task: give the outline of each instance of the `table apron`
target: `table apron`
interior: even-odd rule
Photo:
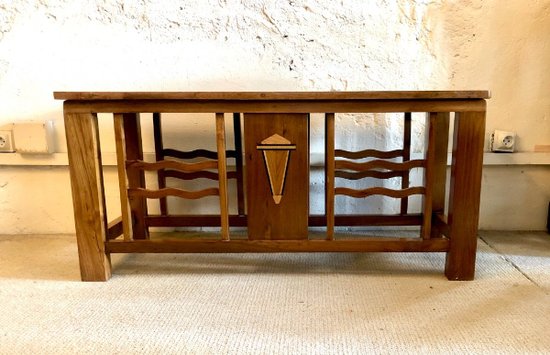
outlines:
[[[89,101],[69,100],[64,102],[64,113],[150,113],[154,112],[177,113],[200,113],[231,112],[258,113],[322,113],[326,112],[345,113],[358,113],[362,112],[375,113],[420,112],[482,112],[486,110],[486,101],[482,99],[456,100],[414,100],[318,100],[314,101],[308,100],[280,101],[252,100],[248,101],[238,100],[95,100]]]

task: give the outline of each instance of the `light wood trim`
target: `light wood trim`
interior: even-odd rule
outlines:
[[[289,92],[54,92],[54,99],[63,100],[147,100],[151,99],[186,100],[305,100],[321,100],[332,99],[359,100],[414,99],[486,99],[490,97],[489,91],[476,91],[336,91],[314,92],[299,91]]]
[[[216,126],[217,158],[218,165],[219,185],[220,213],[221,223],[221,232],[222,240],[228,241],[230,239],[229,232],[228,193],[226,151],[225,122],[223,113],[216,113]]]
[[[271,145],[278,146],[285,146],[292,145],[292,142],[280,135],[276,133],[264,139],[260,142],[260,145],[264,145],[271,146]]]
[[[284,145],[266,145],[262,144],[257,146],[257,150],[285,150],[287,151],[296,150],[296,145],[290,145],[292,144]]]
[[[393,171],[402,171],[409,170],[414,168],[418,168],[425,167],[425,160],[411,160],[403,163],[393,162],[382,160],[376,160],[360,163],[355,162],[351,161],[341,160],[335,160],[335,169],[341,170],[364,171],[374,169],[385,169]]]
[[[384,171],[368,170],[360,172],[354,172],[338,170],[334,172],[336,178],[341,178],[349,180],[357,180],[369,177],[372,178],[383,179],[387,179],[395,177],[402,177],[403,172],[395,171]]]
[[[138,160],[134,160],[130,161],[127,161],[126,164],[127,169],[136,169],[150,171],[158,170],[163,169],[172,169],[188,173],[200,171],[210,169],[216,169],[218,166],[218,162],[214,160],[205,161],[194,163],[185,163],[177,161],[171,160],[164,160],[159,162],[155,162],[151,163]]]
[[[339,157],[349,159],[358,159],[371,158],[388,159],[395,158],[403,156],[403,150],[382,151],[373,149],[368,149],[360,151],[349,151],[343,150],[337,149],[339,150],[335,150],[335,157]]]
[[[75,224],[77,242],[81,277],[83,281],[107,281],[111,275],[110,255],[106,252],[104,243],[107,238],[107,224],[100,149],[97,114],[78,114],[64,113],[64,119],[69,161],[69,168],[73,200]]]
[[[175,188],[165,188],[157,190],[151,190],[140,188],[134,189],[128,189],[128,195],[132,197],[141,197],[151,199],[157,199],[164,198],[169,196],[173,196],[182,198],[187,199],[197,199],[209,196],[215,196],[219,194],[219,188],[211,188],[195,191],[188,191]]]
[[[435,140],[436,130],[435,122],[437,119],[437,113],[427,113],[426,117],[428,132],[427,131],[426,148],[426,166],[424,170],[424,179],[425,193],[423,199],[423,223],[421,229],[421,237],[424,239],[429,239],[431,235],[432,217],[432,201],[434,182],[435,149]]]
[[[325,208],[326,218],[327,240],[334,240],[334,223],[335,205],[334,207],[335,199],[335,113],[326,113],[325,116]]]
[[[124,124],[124,118],[123,114],[114,114],[114,128],[116,148],[119,190],[123,228],[123,232],[124,240],[128,241],[133,239],[133,227],[132,212],[128,192],[128,177],[125,163],[127,158],[126,155],[126,146]]]
[[[412,187],[402,190],[396,190],[380,187],[374,187],[361,190],[354,189],[341,187],[337,187],[339,188],[335,188],[335,195],[344,195],[357,198],[363,198],[368,197],[374,195],[382,195],[395,198],[400,198],[417,194],[425,194],[426,192],[425,187]]]
[[[286,180],[288,164],[290,157],[290,151],[288,150],[284,149],[280,151],[266,150],[262,151],[264,162],[273,199],[275,204],[280,204],[282,199]]]
[[[304,100],[286,101],[282,100],[276,101],[254,101],[192,100],[109,100],[87,101],[64,101],[64,108],[65,112],[82,113],[105,113],[127,112],[144,113],[151,112],[184,113],[240,112],[255,113],[289,113],[318,112],[322,113],[329,112],[350,113],[367,112],[374,113],[405,112],[432,112],[479,111],[485,109],[485,100],[470,100],[340,100],[320,100],[308,101]]]
[[[267,252],[443,252],[449,249],[449,240],[444,238],[425,240],[417,238],[403,238],[369,237],[362,238],[327,240],[239,240],[223,241],[211,239],[169,239],[125,242],[116,240],[107,242],[106,247],[110,253],[226,253]]]
[[[477,243],[477,236],[479,217],[479,210],[485,130],[485,111],[473,113],[456,113],[455,120],[450,188],[448,222],[450,226],[450,236],[451,242],[449,251],[447,252],[445,273],[449,280],[473,280],[475,273],[475,266]]]

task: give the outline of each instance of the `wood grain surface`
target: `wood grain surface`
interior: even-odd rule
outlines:
[[[309,179],[309,157],[308,114],[248,114],[244,114],[245,147],[247,186],[248,226],[249,239],[307,239],[308,235]],[[280,203],[276,204],[272,196],[271,190],[262,152],[256,148],[262,141],[274,134],[278,134],[296,145],[296,149],[291,151],[287,169],[286,182]]]
[[[445,274],[449,280],[470,280],[474,278],[485,123],[486,101],[490,96],[489,91],[376,91],[372,92],[56,92],[53,97],[64,100],[64,110],[81,274],[83,280],[107,280],[110,276],[110,252],[256,252],[345,251],[349,252],[398,251],[447,252]],[[352,152],[335,151],[331,141],[326,144],[328,164],[326,214],[309,216],[309,114],[326,112],[328,136],[334,135],[334,112],[405,113],[404,148],[394,152]],[[217,113],[217,159],[203,164],[179,165],[163,162],[143,163],[139,112]],[[167,172],[175,168],[186,177],[198,177],[199,170],[210,169],[209,176],[218,169],[220,186],[210,191],[197,191],[198,195],[220,194],[221,215],[147,215],[144,194],[148,194],[143,177],[144,170]],[[113,113],[117,119],[118,142],[124,166],[128,185],[128,202],[124,217],[107,226],[97,116],[101,112]],[[240,201],[245,191],[248,213],[244,214],[244,201],[239,202],[238,215],[229,216],[226,205],[227,184],[225,135],[222,112],[233,112],[236,137],[240,141],[240,115],[243,111],[247,186],[239,191]],[[273,200],[262,151],[257,149],[258,143],[275,134],[285,137],[297,148],[290,153],[285,185],[278,204]],[[352,194],[362,197],[378,193],[402,199],[400,215],[333,215],[330,200],[338,193]],[[404,238],[334,239],[331,230],[336,226],[363,226],[367,225],[384,226],[411,225],[422,227],[422,238]],[[147,237],[147,226],[183,226],[222,226],[222,240],[135,240]],[[430,112],[430,121],[428,153],[426,160],[409,160],[410,112]],[[403,176],[402,190],[375,188],[356,190],[334,188],[334,178],[355,179],[373,174],[378,178]],[[444,214],[445,208],[446,149],[448,140],[449,112],[455,112],[453,147],[447,218]],[[426,194],[423,214],[407,214],[407,197],[414,193]],[[406,179],[409,169],[426,167],[426,187],[410,187]],[[403,156],[403,163],[382,161],[358,162],[335,160],[335,156],[355,159],[370,155],[384,159],[393,155]],[[248,226],[248,240],[228,240],[228,223],[238,226]],[[326,240],[308,240],[308,226],[329,226]],[[175,192],[161,189],[154,198]],[[123,234],[133,234],[134,240],[116,238]],[[130,231],[128,206],[133,220]],[[276,176],[284,175],[277,165]]]
[[[73,199],[75,225],[79,258],[81,277],[83,281],[107,281],[111,275],[110,254],[106,252],[104,243],[107,238],[107,224],[100,149],[99,141],[97,115],[93,114],[76,115],[72,114],[65,114],[64,119],[68,150],[70,175]]]
[[[449,202],[449,210],[448,223],[450,227],[450,248],[447,253],[445,275],[451,280],[474,280],[477,243],[477,238],[483,155],[483,150],[485,134],[485,111],[476,113],[456,113],[455,120]]]
[[[152,99],[203,100],[324,100],[331,99],[362,100],[367,99],[371,100],[390,99],[486,99],[490,97],[489,91],[477,90],[479,91],[338,91],[316,92],[297,91],[293,92],[54,92],[54,99],[65,100],[148,100]]]
[[[115,240],[105,243],[109,253],[172,253],[176,252],[209,253],[277,252],[421,252],[443,252],[447,250],[449,245],[449,240],[443,238],[424,240],[417,238],[402,238],[370,237],[362,239],[355,238],[331,240],[239,240],[223,241],[212,239],[197,238],[191,239],[168,239],[126,242]]]

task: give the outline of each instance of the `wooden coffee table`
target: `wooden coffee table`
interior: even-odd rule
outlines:
[[[54,97],[63,101],[81,276],[84,281],[105,281],[111,276],[110,253],[150,253],[194,252],[207,253],[250,252],[446,252],[445,274],[449,280],[472,280],[474,276],[484,140],[487,91],[380,91],[376,92],[55,92]],[[139,113],[153,113],[156,121],[162,113],[211,113],[216,122],[217,151],[209,153],[199,150],[167,159],[157,151],[158,162],[143,161]],[[403,149],[385,152],[369,149],[357,152],[349,152],[334,146],[335,115],[341,113],[390,113],[403,112],[404,132]],[[112,113],[115,130],[122,217],[107,222],[97,113]],[[309,113],[323,113],[325,118],[325,214],[309,215]],[[225,113],[233,113],[237,124],[243,120],[245,184],[239,198],[246,198],[246,209],[240,207],[237,215],[229,215],[227,179],[236,175],[227,169]],[[367,198],[373,195],[389,196],[401,200],[401,212],[395,215],[335,214],[334,199],[340,195],[346,198]],[[164,207],[158,215],[147,211],[147,198],[165,201],[168,196],[189,199],[218,196],[221,213],[214,215],[171,215]],[[335,226],[409,226],[420,226],[419,237],[397,238],[358,236],[343,238],[334,233]],[[150,238],[148,228],[161,226],[221,226],[219,237],[201,236],[194,238]],[[411,112],[426,112],[426,153],[424,159],[411,159],[410,144]],[[167,175],[188,179],[196,177],[217,179],[217,186],[195,191],[165,186],[160,177]],[[355,189],[340,185],[341,181],[368,178],[380,179],[401,178],[401,190],[378,187]],[[409,186],[409,171],[416,168],[424,169],[424,186]],[[421,213],[408,213],[408,197],[417,194],[423,197]],[[450,138],[453,146],[449,191],[446,198],[447,150]],[[153,171],[159,174],[159,186],[146,186],[144,171]],[[232,226],[247,227],[247,235],[243,237],[232,236]],[[321,238],[308,232],[313,225],[327,227]],[[196,157],[202,152],[206,154],[207,160],[187,162],[177,158]],[[454,135],[449,138],[450,113],[454,113]],[[240,149],[232,158],[242,157]],[[154,133],[161,140],[160,129]]]

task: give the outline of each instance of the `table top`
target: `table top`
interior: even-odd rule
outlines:
[[[54,92],[54,98],[60,100],[83,100],[87,101],[102,100],[220,100],[234,101],[243,100],[266,101],[289,100],[391,100],[469,100],[490,99],[490,92],[481,90],[475,91],[461,90],[459,91],[305,91],[283,92],[241,92],[237,91],[227,92]]]

